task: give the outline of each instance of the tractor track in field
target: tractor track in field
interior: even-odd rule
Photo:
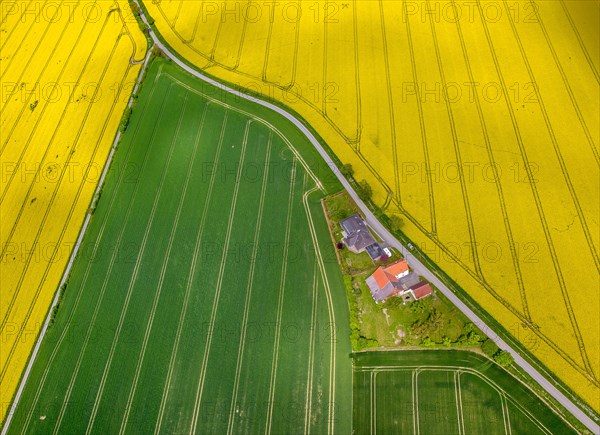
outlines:
[[[16,392],[2,428],[1,435],[5,435],[8,431],[9,426],[32,369],[35,360],[40,348],[43,339],[49,327],[51,312],[58,303],[62,291],[57,291],[49,309],[49,313],[45,320],[29,359],[23,375]],[[91,218],[93,213],[88,212],[70,257],[59,286],[60,289],[66,281],[75,260]],[[115,153],[116,147],[121,138],[120,130],[116,135],[97,187],[95,196],[101,191],[109,168]],[[128,103],[128,109],[133,103],[135,94],[138,90],[151,57],[151,51],[149,48],[143,66],[140,71],[134,88]],[[33,413],[33,409],[28,415],[26,424],[28,425]],[[41,386],[36,394],[35,402],[37,402],[41,388]],[[64,337],[62,335],[56,347],[57,348],[61,344]],[[46,379],[47,373],[45,371],[43,380]]]
[[[261,231],[264,206],[267,183],[272,141],[272,132],[269,136],[266,153],[266,169],[263,174],[261,189],[261,195],[256,225],[254,235],[253,249],[251,259],[251,264],[246,289],[246,296],[244,304],[244,310],[242,322],[242,332],[238,346],[238,351],[236,363],[236,368],[234,384],[234,389],[230,404],[230,409],[235,409],[238,395],[243,358],[246,339],[250,305],[254,283],[255,268]],[[230,412],[227,433],[229,435],[233,434],[233,427],[235,423],[235,413]]]
[[[184,299],[177,326],[177,331],[176,338],[171,351],[166,381],[162,393],[159,411],[155,425],[155,434],[160,433],[166,407],[176,360],[178,353],[180,340],[187,313],[188,304],[194,279],[198,256],[200,255],[201,244],[204,236],[204,230],[207,218],[209,207],[213,192],[217,171],[214,170],[220,158],[225,130],[227,125],[228,112],[225,112],[221,127],[221,131],[217,147],[207,194],[205,201],[198,231],[196,235],[192,259],[187,277]]]
[[[190,433],[196,433],[203,393],[205,380],[213,335],[210,330],[214,325],[217,313],[224,276],[227,259],[228,248],[230,243],[240,185],[240,181],[242,176],[243,164],[245,160],[249,131],[252,120],[248,120],[246,123],[240,158],[233,195],[230,207],[229,219],[224,243],[224,247],[221,258],[220,266],[212,307],[209,325],[211,325],[207,334],[200,373],[200,377],[197,385],[191,425],[190,428]]]
[[[145,10],[140,7],[141,11],[140,17],[148,27],[150,36],[157,47],[161,49],[165,56],[187,72],[200,80],[238,97],[255,103],[272,110],[293,123],[313,145],[360,208],[365,217],[368,224],[384,241],[404,255],[415,271],[430,281],[462,312],[474,323],[488,331],[488,336],[497,344],[499,348],[508,352],[513,356],[516,364],[530,376],[547,392],[590,430],[594,433],[600,433],[600,426],[552,382],[543,375],[501,337],[497,334],[472,310],[441,281],[436,274],[431,271],[405,247],[387,230],[358,196],[354,189],[341,173],[325,149],[311,131],[298,119],[284,109],[274,104],[232,88],[206,75],[191,67],[180,59],[178,55],[173,53],[172,49],[164,44],[149,23]],[[133,0],[139,6],[139,0]]]
[[[484,323],[482,319],[438,279],[437,275],[429,270],[384,227],[358,196],[350,184],[340,172],[333,161],[318,140],[304,124],[283,108],[231,88],[203,74],[185,63],[166,46],[161,42],[148,22],[143,9],[140,17],[148,27],[150,36],[156,46],[160,48],[166,57],[170,59],[181,68],[200,80],[236,96],[255,103],[274,111],[294,124],[311,143],[316,149],[348,192],[358,205],[365,216],[370,227],[387,243],[401,252],[408,260],[415,271],[433,283],[459,309],[474,323],[487,330],[488,335],[502,350],[506,350],[513,355],[516,364],[532,377],[536,382],[579,420],[584,425],[594,433],[600,432],[600,426],[585,413],[553,383],[544,376],[506,342]],[[49,318],[47,318],[39,337],[2,430],[2,435],[6,433],[30,372],[38,350],[47,329]],[[88,214],[80,236],[79,243],[87,225],[89,218]],[[70,259],[67,272],[70,268],[75,257],[75,254]],[[58,292],[52,305],[58,301]],[[139,7],[139,0],[134,1]],[[116,143],[120,135],[117,134]],[[140,80],[144,70],[140,74]],[[77,252],[76,248],[73,254]]]
[[[135,396],[149,338],[153,326],[158,304],[163,287],[165,277],[170,258],[170,254],[172,249],[181,214],[187,193],[200,138],[203,130],[206,114],[208,110],[208,105],[205,105],[203,111],[199,128],[196,135],[192,155],[189,161],[184,184],[179,201],[175,219],[171,230],[167,248],[161,268],[159,280],[153,303],[149,320],[146,326],[143,342],[142,349],[136,365],[136,370],[128,398],[124,418],[123,416],[119,433],[124,433],[128,421],[132,403]]]
[[[485,374],[471,367],[463,366],[440,366],[436,365],[414,366],[391,366],[362,366],[357,371],[365,371],[370,373],[370,383],[371,395],[375,401],[372,405],[371,425],[375,428],[376,422],[376,379],[378,373],[410,371],[412,380],[413,415],[415,427],[415,434],[420,433],[419,422],[419,400],[418,379],[421,373],[438,371],[452,373],[454,378],[455,386],[455,397],[457,409],[457,421],[459,425],[458,430],[459,434],[465,434],[464,423],[462,397],[460,378],[463,374],[468,374],[476,377],[487,383],[498,395],[502,409],[504,427],[507,435],[512,432],[508,411],[508,402],[516,408],[526,416],[543,433],[548,435],[552,434],[551,430],[547,427],[526,408],[510,395],[492,379]]]

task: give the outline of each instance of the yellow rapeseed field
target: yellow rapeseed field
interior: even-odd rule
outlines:
[[[544,364],[599,412],[600,330],[599,259],[599,101],[599,2],[567,0],[543,1],[499,0],[449,1],[368,0],[251,2],[235,1],[157,0],[144,2],[157,27],[168,43],[188,60],[216,77],[272,97],[298,112],[317,131],[343,162],[353,164],[356,179],[365,179],[373,186],[375,202],[389,213],[403,216],[405,233]]]
[[[1,420],[4,416],[55,293],[93,196],[123,113],[138,75],[147,48],[146,40],[139,28],[126,1],[3,1],[0,5],[0,78],[1,82],[0,151],[1,176],[0,195],[1,212],[0,315],[1,320],[0,385]]]

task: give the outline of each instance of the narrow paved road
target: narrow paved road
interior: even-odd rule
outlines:
[[[494,341],[500,348],[512,354],[516,363],[558,401],[594,434],[600,433],[600,426],[595,422],[542,375],[519,354],[514,350],[487,325],[428,269],[416,258],[384,227],[358,196],[350,184],[341,173],[331,158],[313,134],[295,117],[280,107],[268,102],[246,94],[216,81],[184,63],[179,57],[163,44],[149,25],[147,18],[142,11],[142,19],[150,28],[150,34],[154,42],[172,61],[197,78],[227,92],[273,110],[293,123],[309,140],[317,150],[358,205],[364,214],[369,225],[389,245],[400,251],[406,258],[411,267],[419,274],[431,282],[476,325],[487,333],[488,337]],[[134,0],[139,6],[139,0]]]
[[[595,434],[600,434],[600,426],[596,423],[543,376],[518,353],[514,350],[487,325],[428,269],[416,258],[384,227],[358,196],[350,184],[341,173],[331,158],[313,134],[295,117],[280,107],[229,87],[205,75],[184,63],[178,56],[162,43],[153,30],[143,12],[141,16],[150,29],[150,35],[156,45],[174,62],[189,73],[201,80],[239,97],[256,103],[273,110],[293,123],[309,140],[317,150],[358,205],[364,214],[369,225],[389,245],[400,251],[406,258],[411,267],[419,274],[431,282],[479,328],[486,331],[487,335],[502,349],[512,354],[516,363],[591,431]],[[134,0],[139,5],[139,0]]]

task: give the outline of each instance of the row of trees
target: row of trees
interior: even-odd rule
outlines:
[[[427,318],[423,321],[417,322],[411,326],[410,331],[411,339],[421,346],[430,347],[441,345],[448,347],[480,347],[482,351],[500,365],[506,367],[511,365],[514,361],[513,356],[509,353],[499,349],[495,342],[488,338],[472,323],[465,324],[461,333],[455,341],[443,335],[441,343],[435,341],[432,337],[441,331],[445,323],[444,315],[434,307]]]
[[[59,297],[57,302],[55,306],[53,307],[50,319],[48,326],[51,327],[54,325],[60,306],[64,298],[64,294],[66,290],[67,286],[67,282],[66,282],[60,287],[59,292]]]
[[[344,280],[345,287],[349,304],[349,308],[350,338],[353,351],[359,351],[366,348],[376,347],[380,345],[376,340],[367,338],[361,335],[361,329],[358,305],[353,293],[353,285],[351,276],[345,275]]]
[[[411,325],[409,332],[409,340],[414,344],[429,347],[437,346],[480,347],[485,354],[492,358],[499,364],[503,366],[510,366],[514,360],[510,353],[500,350],[494,342],[485,336],[471,323],[465,324],[461,333],[455,341],[444,335],[440,344],[431,337],[439,336],[447,320],[442,312],[433,307],[426,318]],[[357,304],[351,292],[352,288],[351,279],[346,284],[351,308],[351,337],[353,349],[357,350],[377,344],[376,340],[371,340],[361,336]],[[355,189],[359,197],[366,202],[370,202],[373,194],[372,188],[366,180],[363,179],[355,183]],[[395,233],[400,232],[404,223],[402,218],[396,215],[390,216],[383,214],[384,220],[387,220],[389,229]],[[344,177],[350,181],[354,180],[354,168],[348,163],[341,166],[340,171]],[[384,307],[390,309],[397,308],[401,303],[400,298],[390,298],[385,302]],[[425,308],[419,300],[409,304],[412,312],[423,312]]]
[[[514,357],[508,352],[499,349],[495,342],[488,338],[481,344],[482,351],[500,365],[506,367],[510,366],[514,361]]]
[[[373,192],[372,188],[368,182],[365,179],[355,182],[355,191],[361,199],[366,202],[370,202],[372,198]],[[389,216],[384,214],[383,215],[388,222],[391,231],[395,233],[400,231],[404,223],[402,218],[396,215]],[[341,166],[340,171],[344,177],[350,181],[354,180],[354,170],[351,164],[348,163]]]
[[[460,334],[454,339],[443,334],[449,322],[456,322],[456,320],[449,319],[447,315],[427,300],[419,300],[403,306],[401,298],[393,297],[387,299],[381,307],[389,310],[402,309],[408,310],[420,318],[409,327],[405,339],[407,344],[415,346],[430,347],[437,347],[441,346],[450,347],[472,348],[479,347],[487,355],[500,365],[507,367],[515,361],[510,353],[500,350],[496,344],[488,338],[471,322],[460,325]],[[344,276],[345,287],[349,303],[350,319],[350,334],[352,349],[356,351],[379,346],[379,341],[362,336],[359,310],[356,298],[360,291],[354,288],[352,276]]]

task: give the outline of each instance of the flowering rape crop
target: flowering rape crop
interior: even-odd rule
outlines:
[[[274,2],[161,0],[144,3],[162,37],[187,60],[218,78],[270,98],[296,111],[314,128],[342,162],[353,164],[356,180],[366,179],[373,188],[373,200],[388,213],[403,217],[405,234],[556,376],[598,411],[600,381],[599,262],[599,99],[599,2],[495,0],[457,1],[290,1]]]
[[[2,210],[0,275],[2,280],[0,298],[1,336],[0,371],[0,404],[3,418],[49,308],[93,197],[122,116],[136,81],[147,48],[145,40],[126,1],[2,1],[0,20],[1,140],[0,159],[1,169],[0,202]]]

